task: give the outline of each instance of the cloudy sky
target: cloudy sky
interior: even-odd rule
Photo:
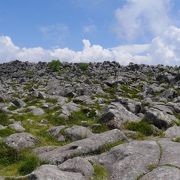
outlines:
[[[49,61],[53,59],[58,59],[62,61],[75,62],[103,61],[106,60],[118,61],[122,64],[127,64],[131,62],[149,64],[157,64],[180,65],[180,0],[28,0],[0,0],[0,62],[5,62],[17,59],[25,61]]]

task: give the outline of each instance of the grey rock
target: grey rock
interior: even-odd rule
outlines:
[[[81,126],[73,125],[75,126],[73,126],[70,128],[65,129],[64,132],[66,136],[73,140],[73,141],[82,139],[87,138],[93,135],[93,134],[88,128]]]
[[[57,148],[51,151],[43,153],[37,153],[40,158],[41,159],[46,161],[52,164],[60,164],[66,160],[77,156],[88,154],[95,152],[96,152],[102,148],[104,146],[108,144],[114,143],[120,140],[127,140],[126,136],[119,130],[115,129],[104,133],[94,135],[88,138],[82,140],[76,141],[67,145],[60,147]]]
[[[12,129],[16,130],[18,132],[24,132],[25,130],[26,129],[22,127],[24,126],[22,126],[20,121],[16,122],[12,124],[8,125],[8,127],[10,127]]]
[[[132,122],[136,122],[140,121],[140,118],[131,112],[126,109],[123,105],[118,102],[115,102],[111,103],[105,111],[101,118],[100,119],[101,122],[106,123],[113,124],[111,125],[118,128],[121,127],[122,124],[128,121]]]
[[[36,139],[33,135],[32,135],[28,133],[16,133],[14,134],[13,134],[5,138],[4,141],[7,145],[15,149],[20,150],[30,147],[31,147],[38,143],[37,137]]]
[[[63,126],[57,126],[53,127],[48,130],[49,134],[56,138],[57,140],[61,142],[61,141],[65,141],[65,137],[60,133],[61,131],[62,130],[66,127],[62,125]]]
[[[175,138],[180,137],[180,126],[175,126],[168,128],[165,132],[165,137],[170,138]]]
[[[85,180],[85,178],[79,173],[71,172],[61,171],[57,166],[51,165],[42,165],[28,176],[28,179],[33,180],[63,180]]]
[[[12,101],[13,104],[18,107],[24,107],[26,104],[23,100],[19,99],[14,99],[16,100]]]
[[[62,114],[68,117],[69,116],[70,116],[72,112],[75,112],[80,110],[79,105],[76,104],[72,102],[70,102],[68,103],[63,105],[62,108]]]
[[[6,129],[8,127],[6,126],[0,125],[0,130]]]
[[[178,121],[176,117],[173,115],[168,114],[163,112],[163,111],[158,110],[158,109],[151,108],[146,112],[145,117],[149,122],[154,124],[157,127],[161,129],[164,129],[162,128],[166,129],[174,124]]]
[[[35,108],[31,110],[31,112],[33,115],[38,116],[44,115],[45,112],[44,111],[42,108]]]
[[[144,180],[180,180],[180,169],[176,168],[177,167],[165,166],[161,166],[163,167],[159,167],[155,169],[151,172],[148,173],[141,178],[139,179]]]
[[[120,180],[118,179],[125,180],[134,180],[138,178],[141,175],[145,173],[149,172],[148,167],[150,164],[156,165],[158,164],[160,156],[160,150],[158,144],[154,141],[132,141],[132,142],[125,144],[120,145],[113,148],[108,152],[104,154],[102,154],[99,158],[99,162],[105,166],[106,166],[110,174],[110,179],[113,180]]]
[[[83,158],[79,157],[74,157],[76,158],[70,159],[68,160],[58,166],[59,169],[63,171],[74,172],[78,172],[80,173],[88,179],[92,176],[94,172],[94,168],[93,167],[89,161]]]
[[[73,99],[73,102],[78,103],[83,103],[89,105],[94,104],[94,101],[89,97],[91,96],[87,96],[86,95],[82,96],[79,96]]]
[[[162,149],[162,153],[160,161],[160,165],[168,165],[166,164],[173,165],[179,167],[180,167],[180,144],[177,142],[173,142],[167,139],[164,139],[159,141],[160,144]]]

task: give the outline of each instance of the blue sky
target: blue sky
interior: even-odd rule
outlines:
[[[55,46],[64,47],[66,46],[73,49],[78,49],[82,48],[82,39],[89,39],[93,43],[101,44],[105,47],[112,47],[118,45],[119,42],[116,37],[112,31],[112,27],[114,22],[114,11],[126,1],[122,0],[99,0],[99,2],[94,0],[90,1],[91,0],[32,0],[28,1],[24,0],[1,0],[0,11],[0,34],[10,36],[17,45],[30,47],[37,46],[41,46],[47,48],[51,48]],[[46,34],[42,32],[43,27],[47,31]],[[48,28],[52,30],[48,31]],[[85,28],[87,32],[85,32]]]
[[[0,59],[2,62],[12,60],[16,58],[23,60],[50,60],[54,58],[60,59],[63,61],[86,61],[92,61],[115,60],[125,65],[131,61],[139,63],[152,63],[175,64],[180,65],[180,59],[179,49],[180,42],[177,40],[180,35],[179,29],[180,21],[180,0],[28,0],[0,0]]]

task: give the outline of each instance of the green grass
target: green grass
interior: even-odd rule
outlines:
[[[0,110],[0,124],[4,126],[8,125],[9,124],[9,120],[8,115],[4,112]]]
[[[34,154],[29,150],[18,151],[8,146],[3,142],[0,142],[0,177],[1,175],[6,176],[15,176],[28,174],[32,172],[35,168],[41,164],[40,160],[39,160],[35,154]]]
[[[88,69],[89,65],[88,63],[78,63],[79,70],[80,68],[81,70],[82,71],[86,71]]]
[[[16,131],[10,128],[6,128],[1,130],[0,131],[0,137],[6,137],[16,132]]]
[[[59,60],[52,60],[52,61],[48,63],[48,67],[54,72],[59,72],[60,68],[61,68],[62,64]]]
[[[17,108],[19,107],[12,105],[8,107],[8,110],[13,111],[17,109],[19,109]]]
[[[126,97],[134,99],[135,98],[139,98],[137,99],[141,98],[137,95],[140,91],[141,93],[140,86],[139,88],[135,88],[131,89],[129,86],[124,84],[125,85],[121,85],[121,89],[123,92],[123,96]]]
[[[38,158],[33,154],[29,154],[28,156],[27,154],[21,163],[18,169],[18,171],[21,175],[25,175],[30,173],[40,165],[40,162]]]
[[[176,138],[172,140],[175,142],[176,142],[180,143],[180,137],[176,137]]]
[[[100,148],[99,152],[98,153],[100,154],[108,151],[112,148],[119,145],[124,143],[124,141],[120,140],[118,141],[113,143],[107,144]]]
[[[93,165],[94,169],[94,174],[92,178],[92,180],[108,180],[109,178],[108,173],[106,168],[100,164],[95,164]]]
[[[130,122],[126,124],[125,123],[125,128],[126,128],[132,131],[136,131],[146,136],[154,135],[153,134],[154,132],[152,126],[148,123],[145,121],[143,120],[139,122]]]
[[[20,156],[18,152],[12,148],[7,146],[4,142],[0,142],[0,166],[6,166],[16,162],[20,159]]]

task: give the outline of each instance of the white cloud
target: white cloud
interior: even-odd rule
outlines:
[[[87,25],[83,27],[83,33],[87,34],[88,33],[92,33],[92,32],[96,31],[96,26],[92,24],[88,25]]]
[[[30,48],[24,48],[26,47],[21,48],[15,45],[12,41],[10,37],[6,36],[0,36],[0,62],[4,62],[17,59],[24,61],[28,60],[29,61],[49,61],[53,59],[58,59],[62,61],[73,62],[101,62],[107,60],[112,61],[116,61],[124,65],[130,62],[148,64],[163,64],[176,65],[174,64],[180,65],[180,29],[173,26],[168,28],[165,32],[153,39],[151,43],[147,44],[138,45],[138,44],[122,46],[115,47],[110,49],[106,49],[99,45],[91,45],[90,40],[83,40],[83,49],[80,51],[75,51],[68,48],[62,48],[64,49],[59,48],[48,50],[40,47]]]
[[[144,36],[144,34],[158,35],[164,31],[165,31],[167,27],[171,24],[171,20],[169,17],[169,13],[168,11],[171,4],[170,3],[171,0],[127,0],[127,2],[123,7],[116,10],[115,12],[115,16],[117,23],[114,29],[117,35],[120,39],[124,39],[133,40],[140,37]]]

